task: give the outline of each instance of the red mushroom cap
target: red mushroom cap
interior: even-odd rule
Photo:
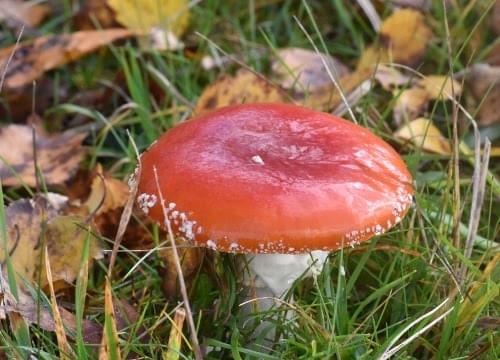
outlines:
[[[405,215],[412,201],[412,178],[400,156],[385,142],[364,128],[328,114],[297,106],[281,104],[250,104],[227,107],[198,117],[177,126],[165,134],[141,156],[142,169],[138,187],[138,201],[141,208],[157,221],[164,224],[164,214],[161,207],[153,168],[156,168],[166,211],[176,234],[182,236],[197,246],[205,246],[225,252],[268,253],[300,253],[316,250],[332,250],[366,240],[391,228]]]

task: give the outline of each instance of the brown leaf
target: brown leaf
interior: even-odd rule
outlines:
[[[92,181],[90,194],[84,204],[88,207],[90,213],[95,213],[98,215],[124,206],[129,196],[129,188],[127,184],[117,179],[115,179],[103,173],[102,165],[98,164],[95,171],[96,175]]]
[[[273,85],[264,79],[245,69],[240,69],[234,76],[224,75],[206,88],[201,95],[196,105],[195,112],[199,114],[213,110],[225,106],[245,103],[272,102],[286,102],[286,95],[279,87]]]
[[[26,26],[34,27],[41,23],[46,16],[51,13],[51,8],[46,4],[40,4],[18,0],[0,0],[0,22],[4,21],[14,21],[18,24],[28,25]]]
[[[500,35],[500,0],[497,0],[493,8],[491,16],[491,22],[492,28],[496,35]]]
[[[163,292],[168,300],[175,300],[178,293],[178,278],[172,249],[164,249],[159,252],[159,256],[164,263],[164,267],[159,270],[163,278],[162,288]],[[178,246],[177,250],[181,261],[181,265],[184,278],[188,281],[196,274],[200,267],[203,260],[204,250],[200,248],[195,248],[190,246],[182,240],[177,241]],[[181,245],[188,245],[184,247]]]
[[[10,319],[13,314],[16,314],[30,324],[36,324],[45,330],[55,332],[56,328],[54,319],[48,306],[36,302],[28,292],[22,286],[18,287],[18,302],[11,293],[6,280],[0,272],[2,287],[0,294],[3,298],[2,306],[0,309],[0,319],[5,319],[8,315]],[[91,344],[98,344],[102,334],[102,327],[91,321],[83,319],[82,326],[83,337],[86,343]],[[71,336],[76,334],[76,319],[74,314],[59,306],[59,309],[64,326],[69,330],[68,335]]]
[[[305,49],[297,48],[285,48],[277,51],[277,57],[273,61],[272,68],[274,73],[278,76],[280,85],[284,88],[302,92],[313,92],[332,83],[324,64],[325,62],[333,76],[337,79],[349,73],[349,69],[338,60],[328,55]]]
[[[85,154],[85,149],[80,145],[87,134],[79,134],[69,131],[53,135],[46,135],[37,130],[36,141],[37,164],[47,184],[61,184],[70,178]],[[3,184],[9,186],[15,186],[23,183],[34,188],[37,182],[34,169],[32,127],[21,125],[10,125],[0,129],[0,178]]]
[[[439,129],[431,122],[433,121],[423,118],[419,118],[410,122],[399,129],[393,134],[401,140],[410,141],[417,147],[427,151],[443,155],[451,155],[451,150],[449,142],[441,133]]]
[[[489,53],[487,58],[486,58],[485,62],[492,66],[500,66],[500,42],[493,47]]]
[[[33,200],[24,199],[13,202],[6,209],[6,220],[8,235],[8,243],[9,255],[18,278],[26,280],[34,284],[39,284],[42,288],[47,284],[43,254],[44,246],[47,246],[51,262],[52,278],[54,282],[61,281],[68,283],[74,282],[79,270],[81,253],[83,248],[85,238],[89,235],[91,240],[90,253],[90,259],[101,257],[101,249],[97,240],[85,230],[85,226],[81,227],[84,219],[74,216],[60,215],[65,204],[54,204],[53,198],[57,201],[64,197],[57,195],[51,195],[49,200],[43,197],[38,197]],[[5,261],[5,253],[2,247],[0,253],[0,261]]]
[[[80,30],[91,30],[96,28],[105,29],[114,27],[118,27],[118,23],[116,21],[114,11],[102,0],[87,0],[81,10],[75,15],[74,20],[76,27]]]
[[[410,9],[404,9],[396,11],[383,22],[380,29],[380,35],[384,48],[387,49],[389,56],[393,62],[399,63],[411,66],[419,63],[426,51],[428,42],[432,39],[433,35],[432,30],[426,25],[424,16],[420,12]]]
[[[500,122],[500,111],[497,110],[500,103],[500,66],[491,66],[487,64],[474,64],[469,70],[466,76],[466,81],[468,88],[471,92],[473,97],[480,106],[476,116],[479,124],[483,126],[487,126]]]
[[[6,89],[15,89],[30,84],[45,72],[56,68],[76,60],[96,50],[117,40],[127,38],[133,34],[127,29],[110,29],[108,30],[99,30],[81,31],[70,34],[43,36],[38,38],[31,42],[21,43],[14,53],[15,46],[8,47],[0,50],[0,69],[6,68],[7,62],[13,51],[14,54],[5,74],[5,80],[4,85]]]

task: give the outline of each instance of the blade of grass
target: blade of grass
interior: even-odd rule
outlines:
[[[87,359],[87,353],[83,333],[83,320],[88,282],[88,268],[90,252],[90,231],[86,235],[80,262],[80,269],[76,283],[75,292],[76,332],[76,336],[77,354],[79,359]]]
[[[105,321],[104,328],[101,345],[99,353],[99,359],[102,360],[121,360],[121,355],[119,347],[119,342],[118,335],[115,318],[111,287],[110,283],[109,278],[106,278],[105,287],[105,295],[104,293],[105,301]]]
[[[67,340],[66,334],[61,316],[57,302],[54,290],[52,279],[52,275],[49,256],[47,247],[45,245],[44,254],[46,275],[50,292],[51,305],[52,313],[55,325],[55,331],[58,345],[59,349],[59,358],[63,360],[71,359],[73,353],[71,348]]]

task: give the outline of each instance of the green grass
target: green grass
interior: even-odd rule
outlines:
[[[291,320],[285,317],[286,306],[250,315],[245,328],[238,304],[242,301],[241,284],[234,255],[206,253],[200,268],[190,283],[190,300],[200,343],[212,349],[206,359],[377,359],[391,346],[416,336],[394,356],[399,359],[498,359],[500,336],[491,324],[498,324],[500,317],[498,251],[491,248],[491,241],[498,239],[500,227],[499,195],[487,183],[474,252],[469,260],[463,256],[472,200],[472,165],[463,159],[460,163],[460,204],[455,203],[452,193],[454,180],[449,173],[452,162],[448,157],[432,155],[410,147],[401,147],[392,135],[393,95],[376,86],[355,108],[358,121],[394,145],[402,154],[416,181],[416,203],[401,224],[358,248],[332,253],[322,274],[315,279],[304,279],[296,283],[286,299],[293,295],[295,310]],[[53,102],[45,111],[45,120],[50,128],[61,129],[83,117],[97,127],[86,140],[90,150],[84,166],[91,169],[98,161],[124,179],[135,169],[136,157],[127,135],[128,130],[141,152],[162,133],[191,114],[189,107],[170,93],[151,69],[156,69],[192,104],[206,87],[222,72],[218,69],[205,72],[196,60],[182,52],[140,52],[132,41],[111,51],[98,53],[46,75],[55,80]],[[271,50],[291,46],[312,48],[312,44],[296,22],[302,24],[319,50],[326,50],[352,68],[366,45],[376,40],[377,35],[353,1],[223,1],[207,0],[192,8],[191,27],[184,42],[199,55],[216,51],[198,32],[229,54],[235,54],[256,71],[268,76]],[[121,248],[111,283],[114,297],[128,301],[135,306],[139,321],[119,334],[121,352],[141,358],[160,358],[166,351],[172,320],[179,298],[167,300],[162,292],[161,259],[155,251],[143,260],[144,253]],[[61,303],[76,314],[78,327],[73,349],[79,358],[97,358],[97,347],[85,342],[81,323],[83,318],[97,322],[110,331],[109,317],[104,315],[104,290],[108,256],[82,273],[75,285],[60,295]],[[448,8],[454,72],[484,59],[484,51],[494,39],[486,24],[489,1],[479,1],[466,12],[467,0]],[[56,335],[31,325],[29,329],[5,320],[0,323],[0,348],[10,356],[25,356],[29,351],[41,358],[58,358]],[[419,71],[425,74],[447,74],[449,70],[443,9],[440,1],[434,1],[426,18],[436,35]],[[88,107],[72,103],[72,98],[57,96],[62,88],[71,94],[102,87],[102,81],[113,82],[118,69],[123,73],[125,96],[112,89],[106,103]],[[254,327],[265,319],[276,326],[276,340],[268,349],[257,346]],[[435,102],[432,109],[433,118],[445,134],[451,135],[451,103]],[[2,204],[26,196],[26,191],[19,188],[5,189],[3,194],[0,187],[0,234],[3,242],[6,232]],[[71,30],[70,7],[66,4],[64,13],[55,17],[39,30],[43,33],[55,32],[62,22]],[[453,242],[451,219],[457,208],[461,213],[461,232],[458,246]],[[469,271],[462,288],[465,298],[458,294],[454,279],[462,262]],[[180,359],[194,359],[186,323]],[[484,130],[497,145],[500,135],[497,125]],[[15,42],[15,35],[6,29],[0,45],[5,46]],[[473,31],[481,31],[477,49],[468,49]],[[472,128],[462,125],[460,136],[470,143]],[[156,227],[151,232],[156,246],[165,242]],[[14,294],[15,282],[8,260],[3,264],[9,271],[10,288]],[[449,309],[448,315],[424,332],[425,326]],[[499,175],[499,161],[491,158],[490,173]],[[427,318],[422,318],[448,298],[450,303]],[[150,91],[156,85],[166,95],[156,99]],[[391,12],[387,6],[380,6],[379,13],[383,18]],[[375,124],[369,116],[375,109],[380,116]],[[238,66],[229,64],[224,70],[232,74]],[[89,252],[87,246],[80,262],[85,263]],[[112,239],[102,239],[108,248],[112,247]],[[133,272],[128,272],[137,262],[141,262]]]

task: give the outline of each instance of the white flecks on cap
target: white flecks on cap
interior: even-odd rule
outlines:
[[[149,209],[153,207],[156,203],[157,199],[156,195],[152,194],[141,193],[137,198],[137,201],[138,205],[143,212],[147,215],[149,213]]]
[[[217,250],[217,247],[216,243],[212,240],[210,239],[206,241],[206,243],[208,248],[213,250]]]
[[[229,247],[230,251],[237,251],[240,246],[236,243],[232,242],[234,243],[231,243]]]
[[[258,155],[253,155],[255,156],[252,156],[251,160],[255,163],[260,165],[264,165],[265,164],[262,158]]]

